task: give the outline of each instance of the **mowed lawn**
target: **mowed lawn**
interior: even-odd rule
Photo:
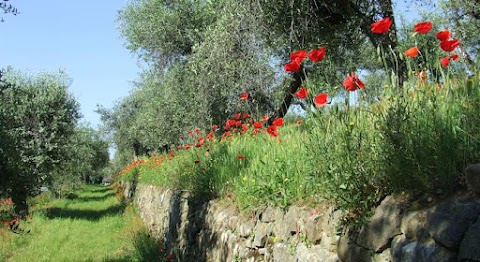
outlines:
[[[139,236],[146,235],[144,226],[135,214],[132,207],[121,203],[117,198],[115,193],[110,187],[89,185],[67,199],[55,200],[33,212],[33,218],[29,221],[22,223],[22,230],[30,230],[30,233],[14,234],[5,230],[1,233],[0,259],[13,262],[22,261],[142,261],[145,257],[137,251],[139,242],[146,244],[145,240],[139,240]],[[148,245],[155,249],[155,240]]]

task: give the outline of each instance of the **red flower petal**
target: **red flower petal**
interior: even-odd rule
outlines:
[[[447,67],[449,64],[450,60],[450,56],[445,56],[447,57],[443,57],[440,61],[441,66],[443,67]]]
[[[393,22],[389,17],[387,17],[385,18],[372,24],[371,25],[371,32],[378,34],[383,34],[387,32],[388,32],[389,29]]]
[[[315,49],[311,51],[308,53],[308,57],[314,62],[322,61],[325,57],[326,47],[324,46],[318,49]]]
[[[307,97],[305,96],[308,96],[308,91],[305,87],[301,87],[295,94],[295,97],[296,95],[299,99],[303,99]]]
[[[461,42],[457,39],[452,39],[454,40],[450,40],[442,41],[440,44],[441,49],[447,52],[450,52],[454,50],[460,43]]]
[[[247,100],[249,96],[249,94],[247,93],[242,93],[240,96],[240,100]]]
[[[414,57],[418,56],[419,51],[417,47],[416,46],[409,49],[406,52],[405,50],[405,55],[408,57],[414,58]]]
[[[354,91],[358,89],[358,88],[363,89],[365,88],[364,84],[358,77],[354,72],[351,72],[349,76],[347,76],[343,83],[343,85],[347,91]]]
[[[271,123],[275,126],[282,126],[283,124],[283,118],[279,118],[275,120]]]
[[[304,50],[300,50],[293,52],[290,56],[290,60],[293,61],[298,61],[300,64],[307,56],[307,52]]]
[[[420,33],[421,34],[425,34],[429,32],[432,28],[433,26],[431,22],[423,22],[416,24],[414,28],[414,32]]]
[[[450,32],[447,30],[441,30],[443,31],[439,31],[436,35],[437,39],[439,39],[441,41],[445,41],[449,40],[450,36]]]
[[[260,128],[264,125],[260,122],[255,122],[253,125],[256,129]]]
[[[316,96],[315,95],[314,102],[315,105],[317,109],[318,108],[322,107],[327,104],[328,100],[328,95],[326,93],[322,93]]]
[[[284,66],[285,71],[288,72],[295,72],[299,71],[301,66],[299,60],[294,60]]]

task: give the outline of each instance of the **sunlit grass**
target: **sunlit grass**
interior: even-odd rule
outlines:
[[[32,219],[21,224],[22,230],[30,230],[30,233],[14,234],[8,230],[0,230],[2,241],[0,248],[0,257],[2,261],[145,261],[145,254],[156,255],[156,261],[161,261],[162,253],[158,251],[158,246],[144,247],[145,243],[157,243],[158,241],[148,238],[143,224],[133,211],[133,207],[122,204],[116,197],[115,192],[108,187],[98,186],[87,186],[72,199],[56,200],[34,211]],[[153,247],[155,251],[148,251]],[[144,244],[138,245],[139,241]]]

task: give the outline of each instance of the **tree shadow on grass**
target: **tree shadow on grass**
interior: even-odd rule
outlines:
[[[96,185],[95,188],[88,190],[89,191],[93,193],[101,193],[110,191],[113,188],[110,186]]]
[[[84,196],[78,197],[74,200],[83,202],[94,201],[104,201],[108,198],[109,198],[116,195],[115,194],[114,192],[111,192],[104,194],[100,196]]]
[[[96,221],[103,217],[112,216],[118,215],[123,213],[126,206],[125,204],[118,204],[103,210],[74,209],[68,208],[61,208],[53,207],[46,209],[46,217],[49,219],[63,218],[82,219],[92,221]]]

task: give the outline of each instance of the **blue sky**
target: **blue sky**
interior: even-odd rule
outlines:
[[[10,65],[19,70],[36,72],[41,71],[55,72],[63,68],[73,80],[69,89],[81,106],[81,111],[84,116],[83,121],[89,121],[94,128],[101,123],[98,115],[94,112],[97,104],[111,108],[116,100],[128,95],[132,86],[130,82],[136,79],[139,71],[136,57],[124,47],[124,41],[120,36],[116,19],[118,10],[122,9],[126,2],[121,0],[85,0],[81,1],[61,0],[10,0],[11,4],[18,8],[20,14],[16,16],[10,14],[2,15],[6,22],[0,24],[0,69]]]

